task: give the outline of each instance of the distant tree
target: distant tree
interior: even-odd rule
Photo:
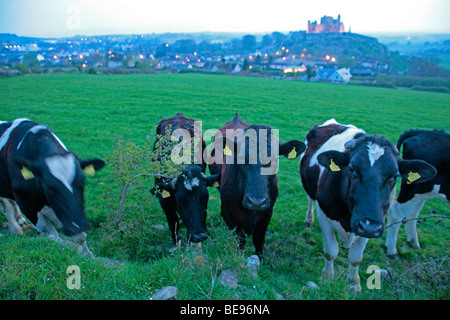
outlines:
[[[440,61],[438,57],[432,56],[428,56],[423,58],[417,57],[413,58],[409,67],[410,67],[408,74],[413,76],[428,77],[433,77],[442,76],[444,77],[449,76],[449,71],[439,66]]]
[[[267,34],[263,36],[261,43],[262,47],[269,45],[271,45],[273,42],[273,38],[269,35]]]
[[[353,59],[350,57],[343,57],[338,59],[337,64],[338,68],[342,68],[346,67],[347,68],[351,68],[355,66],[356,64],[355,59]]]
[[[242,44],[243,48],[247,50],[251,50],[255,48],[256,48],[256,37],[253,35],[244,35],[242,39]]]
[[[243,40],[239,39],[236,38],[231,41],[232,47],[234,51],[237,51],[242,49],[242,41]]]
[[[277,32],[273,32],[272,35],[272,37],[275,43],[277,44],[281,44],[288,39],[288,36],[284,35],[283,33]]]
[[[247,59],[244,59],[243,67],[242,70],[248,70],[249,68],[249,63]]]
[[[29,67],[31,68],[35,68],[40,67],[39,61],[38,60],[36,56],[32,54],[25,54],[22,61],[25,64]]]
[[[22,75],[26,74],[30,74],[31,72],[31,71],[28,65],[27,65],[23,63],[19,63],[15,64],[14,68],[18,70]]]
[[[306,70],[307,81],[308,81],[312,80],[310,79],[316,76],[316,70],[310,67]]]

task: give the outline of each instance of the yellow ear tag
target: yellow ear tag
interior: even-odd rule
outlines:
[[[418,174],[418,173],[410,171],[408,174],[407,183],[408,184],[410,184],[414,182],[415,181],[416,181],[422,177]]]
[[[26,167],[22,167],[21,173],[25,180],[29,180],[34,178],[35,177],[33,173],[27,168]]]
[[[161,192],[162,198],[166,198],[170,197],[170,193],[168,191],[164,190]]]
[[[331,159],[331,163],[330,164],[329,169],[334,172],[341,171],[340,167],[334,163],[333,159]]]
[[[232,152],[230,148],[226,145],[223,151],[224,155],[231,156],[232,154]]]
[[[94,166],[93,164],[86,166],[83,171],[86,172],[84,173],[90,176],[94,176],[95,175],[95,171]]]
[[[294,147],[290,153],[288,155],[288,159],[295,159],[297,155],[297,153],[295,147]]]
[[[215,181],[212,186],[214,188],[218,188],[219,187],[219,183],[216,181]]]

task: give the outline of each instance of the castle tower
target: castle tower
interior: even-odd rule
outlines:
[[[337,24],[336,33],[340,33],[340,25],[341,27],[340,18],[340,14],[338,14]]]

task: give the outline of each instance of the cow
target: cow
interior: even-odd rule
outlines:
[[[277,178],[278,162],[279,154],[292,159],[296,158],[305,150],[305,144],[297,140],[291,140],[285,143],[279,142],[272,128],[266,125],[249,124],[243,121],[237,113],[233,120],[227,123],[216,132],[214,143],[214,148],[216,160],[224,159],[222,165],[210,167],[210,171],[221,169],[221,180],[219,188],[221,199],[221,215],[229,228],[236,231],[240,249],[244,249],[246,242],[246,235],[252,235],[256,255],[262,256],[266,230],[270,221],[278,194]],[[225,128],[233,134],[223,136],[221,132],[226,132]]]
[[[36,228],[40,232],[49,231],[54,238],[59,239],[57,231],[49,224],[49,220],[54,222],[57,227],[62,227],[64,234],[73,238],[76,243],[80,244],[84,253],[92,257],[93,256],[86,243],[86,232],[90,230],[89,222],[84,211],[84,199],[83,199],[85,179],[84,171],[91,175],[105,166],[105,162],[99,159],[83,160],[74,153],[68,150],[63,143],[48,127],[25,118],[21,118],[10,122],[0,122],[0,196],[7,215],[11,216],[18,211],[16,205],[25,216]]]
[[[400,150],[403,144],[403,159],[419,159],[427,162],[435,167],[437,171],[436,175],[433,179],[423,183],[417,184],[408,183],[408,180],[403,179],[401,183],[401,188],[397,200],[393,203],[388,212],[388,219],[387,223],[390,227],[387,230],[386,246],[388,256],[394,256],[399,255],[396,248],[397,236],[401,222],[405,217],[408,221],[405,224],[407,238],[407,242],[411,247],[420,249],[416,227],[416,220],[427,199],[438,198],[442,199],[448,204],[450,204],[450,135],[446,132],[438,130],[416,130],[412,129],[404,132],[399,138],[396,147]]]
[[[205,172],[206,168],[206,164],[202,155],[198,161],[190,161],[191,163],[182,167],[181,174],[171,180],[164,177],[155,177],[155,185],[151,192],[158,197],[161,207],[165,213],[174,245],[178,242],[179,216],[187,230],[188,241],[195,243],[200,243],[207,238],[206,216],[209,193],[207,187],[217,187],[220,180],[220,173],[214,175],[206,176]],[[186,118],[182,113],[178,114],[170,118],[165,119],[159,122],[156,131],[157,137],[154,143],[153,150],[160,148],[164,148],[164,154],[170,154],[174,149],[167,146],[160,145],[160,137],[165,133],[170,132],[173,140],[180,144],[187,142],[190,148],[195,145],[194,140],[195,133],[194,126],[195,119]],[[205,143],[202,138],[199,143],[200,151],[203,152],[206,148]],[[196,155],[196,150],[193,151],[192,156]],[[156,161],[162,161],[161,158]]]
[[[352,283],[352,288],[357,292],[361,291],[358,268],[362,260],[365,247],[369,239],[381,237],[384,231],[384,217],[395,196],[395,185],[399,175],[406,178],[413,173],[417,174],[417,179],[409,179],[413,182],[426,181],[433,178],[436,173],[434,167],[421,160],[404,160],[399,158],[397,148],[384,137],[377,135],[369,135],[363,130],[351,125],[344,125],[337,123],[335,119],[331,119],[320,125],[317,125],[308,132],[306,140],[307,148],[300,161],[300,174],[303,186],[308,196],[310,202],[315,201],[317,212],[317,219],[322,232],[325,261],[323,272],[324,276],[334,276],[334,260],[338,254],[339,248],[335,233],[337,232],[342,244],[349,249],[348,258],[349,263],[348,278]]]

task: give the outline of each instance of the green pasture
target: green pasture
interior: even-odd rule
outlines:
[[[165,216],[158,203],[142,189],[136,199],[147,199],[137,211],[150,227],[138,229],[144,237],[125,237],[111,229],[109,234],[121,237],[123,241],[106,238],[104,229],[110,216],[108,203],[117,192],[114,177],[108,165],[87,181],[85,193],[87,215],[93,228],[86,241],[95,255],[109,260],[80,256],[75,250],[40,237],[31,229],[23,236],[10,235],[6,229],[1,229],[0,246],[0,299],[149,299],[158,288],[171,285],[179,287],[178,299],[276,299],[280,295],[286,299],[449,299],[449,223],[447,219],[430,218],[417,226],[422,250],[402,248],[398,258],[389,260],[384,251],[385,237],[369,240],[360,269],[362,294],[354,295],[345,279],[347,249],[341,248],[335,263],[336,277],[330,280],[320,278],[323,265],[322,238],[317,221],[311,230],[303,225],[308,202],[299,177],[299,161],[282,158],[278,175],[280,193],[267,234],[264,258],[256,280],[245,268],[246,258],[252,254],[254,248],[250,237],[243,253],[237,250],[233,233],[227,229],[220,215],[220,197],[217,189],[211,189],[207,222],[210,238],[201,245],[205,259],[198,259],[191,248],[183,242],[178,250],[173,251]],[[203,130],[218,128],[231,119],[237,111],[246,122],[269,125],[279,131],[280,140],[303,139],[313,126],[332,118],[343,124],[353,124],[371,133],[383,135],[395,143],[402,132],[412,128],[450,130],[450,95],[404,89],[390,89],[245,77],[189,74],[101,75],[74,74],[58,74],[17,77],[0,79],[0,121],[25,117],[49,126],[68,148],[84,158],[99,157],[108,160],[118,135],[137,144],[154,139],[155,127],[160,120],[182,112],[185,116],[202,121]],[[365,282],[370,275],[366,271],[371,264],[389,271],[390,277],[383,280],[381,289],[368,289]],[[219,284],[215,278],[224,269],[233,269],[238,273],[239,283],[237,288],[229,289]],[[440,200],[430,200],[426,204],[420,216],[449,215],[449,207]],[[79,265],[82,276],[81,290],[68,290],[66,268],[71,265]],[[406,237],[403,226],[399,234],[398,248],[403,247]],[[314,290],[305,285],[311,280],[320,287]],[[185,229],[180,229],[180,237],[185,240]],[[1,215],[0,222],[7,221]]]

